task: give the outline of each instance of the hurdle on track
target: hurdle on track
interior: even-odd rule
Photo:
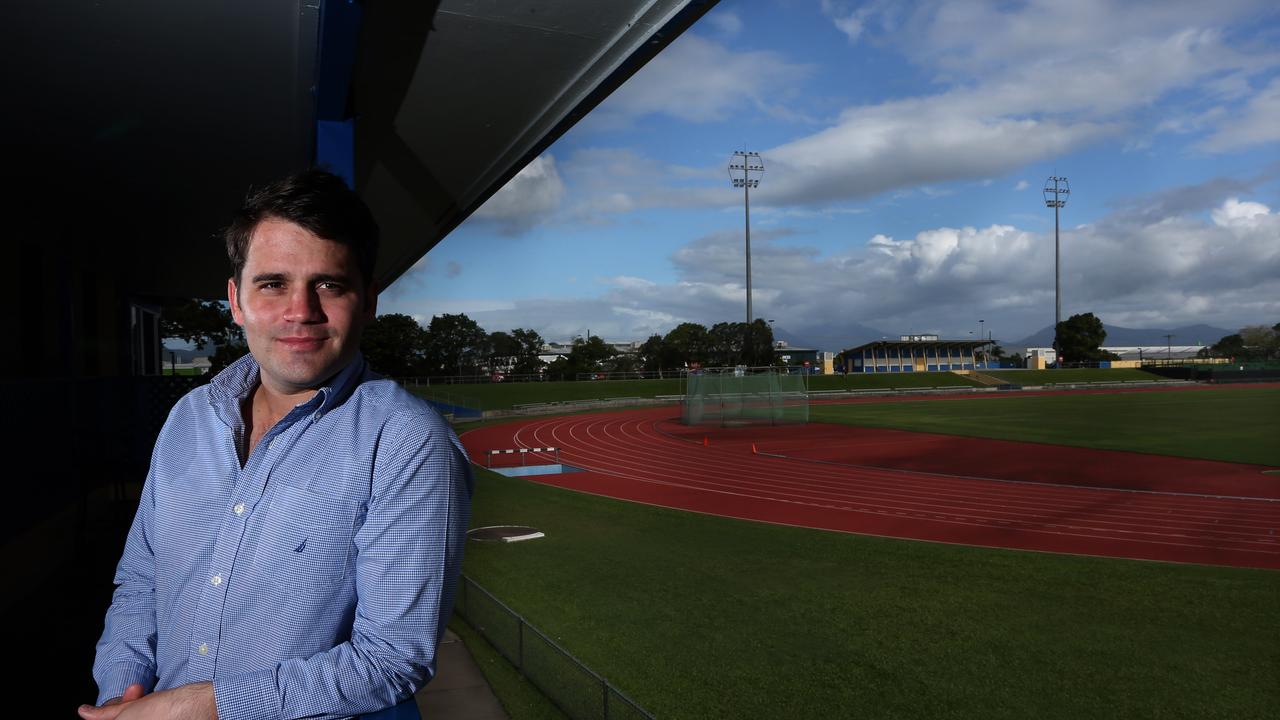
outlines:
[[[537,459],[541,460],[543,455],[554,455],[553,463],[560,464],[559,447],[538,447],[536,448],[502,449],[498,450],[490,450],[486,451],[486,467],[492,467],[493,458],[496,456],[513,455],[519,455],[521,459],[521,465],[525,465],[530,454],[537,456]]]

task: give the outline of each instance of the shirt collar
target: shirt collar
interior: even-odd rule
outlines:
[[[222,404],[233,400],[238,408],[238,403],[248,396],[259,381],[260,367],[251,354],[247,354],[232,363],[211,380],[209,399],[211,404]],[[315,396],[298,406],[322,413],[327,412],[345,400],[364,375],[365,363],[362,353],[357,351],[351,362],[321,386]]]

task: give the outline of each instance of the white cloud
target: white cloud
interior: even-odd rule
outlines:
[[[1222,122],[1216,131],[1202,143],[1201,147],[1207,151],[1220,152],[1280,141],[1280,78],[1276,78],[1249,100],[1238,117],[1233,117]]]
[[[822,10],[830,19],[857,18],[862,40],[897,50],[936,75],[938,92],[848,107],[824,128],[761,151],[769,170],[755,198],[761,213],[820,212],[889,192],[921,192],[930,197],[952,192],[949,183],[988,180],[1110,140],[1120,140],[1125,152],[1149,151],[1160,133],[1211,134],[1200,147],[1215,152],[1270,142],[1280,136],[1280,78],[1255,93],[1249,80],[1280,65],[1280,54],[1259,43],[1242,42],[1230,24],[1268,7],[1260,2],[1165,2],[1144,6],[1089,0],[1068,4],[1038,0],[1021,3],[926,3],[913,6],[824,0]],[[510,235],[551,219],[564,224],[608,224],[618,215],[651,208],[722,207],[735,200],[724,188],[724,165],[678,166],[656,161],[631,148],[579,148],[558,169],[548,155],[546,168],[526,168],[529,190],[513,182],[479,212]],[[814,70],[771,52],[737,52],[699,35],[687,32],[588,116],[585,125],[624,126],[645,115],[663,114],[697,124],[729,118],[749,107],[768,113],[784,112],[785,97]],[[739,18],[718,9],[707,18]],[[734,19],[708,20],[732,30]],[[1032,187],[1023,179],[1016,190]],[[1157,105],[1160,117],[1148,119]]]
[[[1228,1],[1211,10],[1198,3],[1171,2],[1139,8],[1096,0],[1066,5],[1042,0],[1019,4],[946,3],[922,5],[904,16],[901,6],[878,3],[857,5],[829,0],[822,11],[832,19],[857,17],[863,35],[901,51],[926,68],[938,71],[939,92],[848,107],[826,128],[762,151],[768,170],[757,197],[762,206],[820,208],[909,188],[933,195],[950,191],[944,184],[996,177],[1112,139],[1122,139],[1126,151],[1149,151],[1154,134],[1218,131],[1203,146],[1213,152],[1261,143],[1280,137],[1280,78],[1252,97],[1247,94],[1249,76],[1280,66],[1280,53],[1239,41],[1224,28],[1263,4]],[[770,53],[735,54],[709,40],[689,34],[607,102],[605,112],[631,116],[659,112],[696,122],[725,118],[745,102],[761,106],[770,88],[781,89],[809,71]],[[625,151],[629,166],[620,168],[582,153],[574,162],[597,161],[595,181],[583,188],[577,216],[596,222],[609,215],[652,207],[716,206],[726,204],[722,166],[628,174],[628,169],[646,164],[634,151]],[[1158,101],[1166,116],[1152,131],[1143,121]],[[1243,113],[1234,113],[1224,103],[1248,102]]]
[[[737,13],[723,10],[716,8],[703,19],[703,22],[707,23],[718,33],[723,36],[736,36],[743,28],[743,23],[740,17]]]
[[[724,120],[737,110],[747,106],[780,116],[794,116],[782,101],[793,95],[798,84],[812,73],[812,66],[789,62],[780,54],[769,51],[735,52],[716,42],[692,33],[685,33],[621,87],[587,118],[584,124],[608,127],[624,126],[635,118],[651,114],[663,114],[694,123]]]
[[[563,164],[564,177],[573,189],[573,201],[564,209],[563,218],[565,222],[605,224],[610,216],[653,207],[702,207],[721,204],[727,198],[724,168],[693,168],[664,164],[628,148],[587,148],[573,153]],[[687,184],[717,181],[714,187]]]
[[[761,186],[759,197],[764,203],[821,203],[872,196],[888,190],[958,180],[1001,175],[1033,161],[1057,156],[1113,133],[1116,128],[1107,124],[990,116],[969,106],[968,98],[941,97],[896,102],[846,111],[837,125],[815,134],[762,152],[770,177]]]
[[[514,310],[517,306],[516,301],[488,298],[421,298],[409,301],[405,301],[379,308],[380,313],[401,312],[412,316],[425,326],[429,323],[432,317],[445,314],[465,314],[474,318],[476,314]]]
[[[1211,216],[1215,224],[1221,227],[1230,227],[1252,229],[1262,224],[1269,222],[1272,217],[1269,207],[1261,203],[1253,202],[1241,202],[1235,197],[1226,200],[1222,206],[1213,210]]]
[[[862,197],[897,188],[1001,175],[1033,162],[1059,156],[1131,130],[1135,116],[1174,91],[1196,92],[1197,83],[1230,71],[1264,66],[1270,60],[1246,55],[1231,47],[1220,31],[1212,29],[1179,29],[1162,34],[1118,34],[1109,30],[1100,33],[1104,42],[1053,45],[1025,55],[1018,47],[992,50],[996,42],[980,32],[963,38],[929,24],[925,34],[943,34],[950,54],[930,55],[928,60],[982,72],[971,78],[952,78],[950,89],[934,94],[847,108],[832,127],[762,152],[773,172],[760,193],[763,202],[803,203]],[[1274,97],[1265,93],[1251,100],[1252,111],[1231,131],[1238,142],[1258,142],[1274,134],[1280,137],[1280,123],[1271,122],[1280,110],[1280,92]],[[970,25],[970,11],[949,4],[937,11],[936,23],[959,12]],[[1005,30],[994,31],[998,39],[1024,24],[1006,19]],[[1000,26],[1000,21],[984,11],[979,17]],[[1203,123],[1219,116],[1208,111],[1198,117]],[[1078,21],[1063,30],[1070,37]],[[1125,19],[1121,26],[1141,26]]]
[[[1189,30],[1224,26],[1240,20],[1250,20],[1271,8],[1267,0],[1225,0],[1211,4],[1195,0],[1164,0],[1148,3],[1136,3],[1125,0],[1080,0],[1068,4],[1051,0],[1030,0],[1026,2],[950,2],[935,0],[916,4],[906,22],[885,33],[918,63],[961,75],[974,76],[1019,66],[1029,67],[1042,64],[1046,58],[1074,58],[1085,61],[1100,48],[1124,58],[1128,47],[1138,48],[1150,39],[1175,37]],[[1067,78],[1074,63],[1063,63],[1060,79]],[[1225,45],[1219,51],[1233,54]]]
[[[565,187],[557,169],[555,158],[548,153],[534,159],[473,214],[476,220],[496,223],[501,233],[511,235],[521,233],[539,223],[560,207],[565,193]]]
[[[1026,190],[1029,186],[1029,182],[1024,179],[1018,181],[1014,188],[1015,191],[1021,191]]]
[[[858,3],[849,2],[849,0],[821,0],[821,12],[830,19],[837,30],[846,35],[851,44],[857,43],[863,36],[869,24],[877,23],[882,27],[893,27],[896,23],[894,14],[898,9],[891,4],[881,1]]]
[[[964,336],[979,317],[1008,342],[1051,324],[1054,298],[1053,235],[1005,224],[982,227],[936,227],[902,239],[882,234],[827,255],[815,248],[777,242],[786,229],[753,234],[754,302],[756,315],[777,320],[776,327],[804,337],[827,338],[834,345],[854,322],[892,333],[914,331]],[[1220,193],[1221,186],[1209,184],[1142,200],[1142,209],[1122,208],[1099,222],[1066,230],[1062,236],[1063,313],[1093,312],[1109,323],[1127,326],[1171,326],[1204,322],[1230,328],[1280,318],[1280,215],[1257,201],[1218,197],[1206,220],[1189,197]],[[567,337],[589,325],[593,333],[617,340],[642,339],[686,321],[710,323],[740,319],[745,299],[742,235],[735,228],[693,240],[671,255],[678,279],[662,283],[627,275],[606,280],[603,294],[587,299],[525,300],[470,315],[487,328],[533,327],[548,337]]]

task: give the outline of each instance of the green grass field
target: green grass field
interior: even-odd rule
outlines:
[[[664,395],[682,395],[686,390],[682,379],[673,378],[660,380],[620,380],[487,383],[430,385],[407,385],[409,390],[425,397],[481,410],[502,410],[525,404],[634,397],[649,398]],[[947,372],[924,372],[920,373],[855,373],[846,375],[810,376],[807,384],[811,391],[905,389],[933,387],[976,387],[981,385],[963,376]],[[1010,382],[1024,384],[1111,382],[1130,380],[1159,380],[1156,376],[1138,370],[1112,369],[1086,369],[1054,371],[993,371],[989,374],[1008,378]]]
[[[425,397],[484,410],[509,409],[516,405],[539,403],[631,397],[651,398],[655,396],[684,394],[684,384],[679,378],[659,380],[623,380],[605,381],[521,382],[419,386],[409,385],[406,389]]]
[[[1131,450],[1160,454],[1280,466],[1280,388],[1216,388],[1212,390],[1198,390],[1087,395],[1069,394],[1022,397],[1015,396],[891,403],[811,405],[810,422],[830,422],[1012,440],[1021,440],[1106,449]]]
[[[913,372],[911,373],[854,373],[842,375],[813,376],[809,378],[809,387],[810,391],[902,389],[933,387],[976,387],[980,385],[963,376],[947,372]]]
[[[983,373],[1015,384],[1026,385],[1041,385],[1110,382],[1148,382],[1165,380],[1164,378],[1139,369],[1125,368],[1117,368],[1081,369],[1065,368],[1052,370],[1000,370],[982,371]]]
[[[649,398],[664,395],[683,395],[686,386],[680,378],[660,380],[630,380],[559,382],[523,382],[441,385],[407,385],[408,389],[424,397],[483,410],[509,409],[517,405],[525,404],[632,397]],[[810,390],[879,389],[932,387],[972,387],[978,384],[954,373],[930,373],[880,374],[856,374],[845,376],[810,376],[809,383]]]
[[[545,530],[546,539],[516,544],[469,543],[465,571],[660,718],[815,717],[902,718],[1265,718],[1280,704],[1279,573],[993,550],[867,537],[744,522],[609,500],[479,471],[474,524],[521,523]],[[515,718],[543,716],[524,699],[509,709]]]
[[[464,571],[659,717],[1228,718],[1272,717],[1280,702],[1280,572],[980,549],[789,528],[656,508],[565,491],[479,470],[473,525],[528,523],[548,533],[543,540],[508,545],[469,543]],[[1197,446],[1208,454],[1260,462],[1273,458],[1280,396],[1274,391],[1234,388],[1226,390],[845,405],[872,418],[927,429],[1006,425],[1022,430],[1048,428],[1042,439],[1055,440],[1109,423],[1113,443],[1127,416],[1147,429],[1122,436],[1130,449],[1165,451]],[[541,718],[547,714],[499,663],[491,664],[499,686],[515,685],[520,694],[507,706],[514,718]],[[1220,452],[1212,448],[1250,426],[1260,429]]]

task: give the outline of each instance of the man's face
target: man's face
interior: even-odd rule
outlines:
[[[252,234],[239,288],[234,277],[228,281],[228,293],[234,319],[244,330],[250,351],[261,367],[261,383],[269,390],[284,394],[293,394],[316,389],[350,362],[358,347],[364,326],[373,319],[377,302],[372,288],[365,288],[353,254],[347,246],[321,238],[292,222],[269,218],[259,224]]]

